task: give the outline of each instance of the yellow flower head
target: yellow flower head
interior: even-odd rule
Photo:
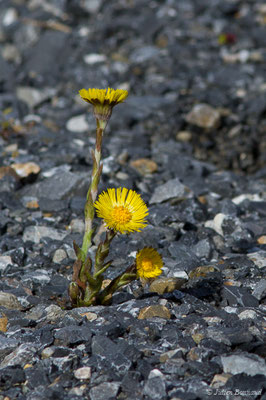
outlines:
[[[112,108],[116,105],[122,102],[126,99],[128,95],[128,91],[120,89],[115,90],[111,88],[105,89],[101,89],[91,88],[87,90],[82,88],[79,92],[82,99],[94,106],[94,112],[96,119],[106,121],[108,121],[110,117],[112,112]]]
[[[144,279],[155,278],[161,275],[162,271],[163,263],[161,255],[153,248],[151,247],[146,247],[139,251],[138,252],[136,258],[137,276]]]
[[[112,188],[113,189],[107,189],[107,192],[104,192],[99,195],[99,199],[94,204],[98,217],[103,218],[108,228],[121,233],[129,233],[135,231],[139,231],[147,225],[145,218],[148,214],[148,209],[146,205],[139,195],[135,191],[124,188],[120,188],[116,189]]]

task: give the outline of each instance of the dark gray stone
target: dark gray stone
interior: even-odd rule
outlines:
[[[54,336],[58,345],[64,345],[62,346],[73,345],[78,345],[82,343],[86,343],[86,344],[91,342],[91,332],[89,328],[82,326],[77,326],[73,325],[75,326],[67,326],[63,328],[61,328],[55,331]]]
[[[71,172],[65,171],[54,175],[50,178],[48,178],[41,182],[36,183],[30,187],[25,187],[22,191],[22,195],[33,196],[39,198],[44,198],[50,201],[55,201],[64,200],[74,195],[78,195],[87,191],[88,189],[87,178],[87,174],[74,174]]]
[[[247,289],[243,287],[229,286],[224,286],[222,292],[223,298],[227,301],[228,305],[232,306],[253,307],[257,307],[259,306],[259,302],[256,297],[255,297],[249,293]]]

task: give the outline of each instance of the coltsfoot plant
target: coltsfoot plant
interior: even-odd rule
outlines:
[[[98,196],[98,186],[100,181],[103,165],[101,161],[102,143],[105,129],[111,116],[113,107],[124,101],[128,95],[127,90],[101,89],[81,89],[79,93],[83,100],[93,105],[94,113],[96,120],[96,144],[92,156],[93,164],[91,180],[84,211],[85,219],[85,231],[81,248],[74,242],[74,247],[77,258],[74,264],[72,280],[69,286],[69,294],[73,307],[86,306],[109,303],[115,291],[138,278],[144,283],[159,276],[162,272],[163,263],[160,255],[154,248],[146,247],[138,251],[135,262],[122,273],[112,280],[107,286],[103,285],[105,271],[111,266],[112,261],[108,260],[110,245],[117,234],[129,234],[136,231],[141,231],[147,224],[148,209],[141,196],[134,191],[126,188],[109,188]],[[102,218],[105,226],[105,240],[98,245],[95,257],[94,264],[89,254],[89,249],[92,245],[95,232],[94,223],[95,211],[98,217]]]

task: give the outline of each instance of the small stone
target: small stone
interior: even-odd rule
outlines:
[[[253,291],[252,295],[258,299],[258,300],[262,300],[266,295],[266,279],[261,279],[256,285]]]
[[[181,181],[177,178],[170,180],[164,184],[157,187],[154,192],[150,201],[150,204],[154,204],[161,203],[167,200],[173,199],[173,198],[181,200],[185,198],[186,196],[186,192],[189,190],[180,182]]]
[[[149,374],[148,379],[144,387],[143,393],[153,400],[161,400],[165,398],[166,396],[166,389],[165,380],[164,376],[160,370],[156,369],[153,369]]]
[[[257,243],[263,245],[261,244],[266,244],[266,235],[262,235],[264,236],[260,236],[257,240]]]
[[[67,259],[67,254],[64,249],[57,249],[54,254],[53,258],[53,262],[57,264],[60,264],[66,257]]]
[[[91,377],[91,368],[89,367],[82,367],[78,369],[74,372],[74,374],[75,378],[81,380],[90,379]]]
[[[29,209],[37,209],[39,208],[39,204],[37,200],[31,200],[26,203],[26,207]]]
[[[10,7],[4,11],[2,20],[3,26],[7,27],[11,25],[17,21],[18,17],[18,13],[16,9],[12,7],[12,8]]]
[[[71,220],[69,227],[73,233],[84,233],[85,225],[83,220],[79,219],[76,218],[76,219]]]
[[[36,353],[36,349],[35,346],[25,343],[26,344],[22,344],[18,347],[11,353],[6,356],[2,361],[0,365],[1,368],[6,368],[4,367],[19,365],[23,367],[28,363],[33,361],[34,355]]]
[[[6,44],[3,49],[2,54],[3,58],[7,61],[12,62],[19,64],[21,60],[21,56],[17,47],[12,44]]]
[[[8,320],[7,316],[3,313],[0,313],[0,331],[5,333],[6,331],[7,333],[7,328]]]
[[[90,343],[91,341],[91,332],[89,328],[80,326],[73,325],[73,326],[69,325],[62,328],[56,330],[54,334],[55,340],[55,344],[60,346],[77,345],[84,343]]]
[[[62,320],[62,319],[65,315],[65,311],[64,311],[59,307],[53,304],[52,305],[46,308],[46,314],[47,312],[46,319],[47,321],[52,323],[58,321]]]
[[[70,397],[72,398],[76,398],[76,396],[81,397],[82,395],[84,399],[84,393],[86,389],[86,385],[83,385],[79,387],[73,387],[73,388],[69,390],[68,395],[72,396]]]
[[[254,354],[237,354],[235,355],[225,356],[221,356],[221,360],[224,372],[226,373],[230,373],[234,375],[243,373],[249,376],[254,376],[258,374],[266,376],[266,368],[265,361],[260,357]]]
[[[266,251],[264,250],[260,250],[260,251],[253,253],[251,253],[247,254],[248,258],[252,261],[253,261],[256,266],[261,269],[266,267]]]
[[[230,286],[224,285],[222,291],[221,290],[222,295],[227,302],[229,306],[233,306],[252,307],[256,307],[260,306],[258,301],[254,296],[250,294],[247,288],[243,287]]]
[[[154,172],[156,172],[158,168],[157,164],[152,160],[146,158],[142,158],[140,159],[134,160],[130,162],[130,166],[139,172],[143,176],[151,174]]]
[[[180,349],[173,349],[175,350],[171,350],[164,353],[160,355],[160,361],[161,363],[165,363],[168,360],[172,358],[178,353],[182,350]]]
[[[211,245],[209,240],[207,239],[201,239],[197,244],[193,246],[193,251],[198,258],[201,259],[203,258],[208,260],[209,258],[210,260],[211,250]]]
[[[85,186],[87,174],[85,173],[74,173],[67,171],[60,171],[59,168],[55,171],[54,171],[52,176],[44,180],[31,185],[26,186],[23,191],[23,196],[29,196],[36,197],[39,199],[43,199],[43,204],[45,201],[45,199],[50,200],[64,200],[69,198],[74,195],[79,196],[85,192]]]
[[[199,352],[197,347],[192,347],[188,353],[187,354],[187,359],[192,361],[196,361],[199,360]]]
[[[13,264],[12,260],[10,256],[0,256],[0,270],[3,274],[6,269],[8,265],[12,265]]]
[[[24,102],[31,108],[33,108],[37,106],[55,95],[56,91],[54,88],[42,88],[41,90],[35,89],[37,88],[27,87],[22,86],[17,88],[16,92],[18,99]]]
[[[0,294],[0,306],[2,306],[9,309],[13,309],[18,310],[22,309],[21,305],[18,300],[16,296],[10,293],[8,293],[1,291]]]
[[[200,266],[196,268],[189,273],[189,278],[194,278],[205,277],[210,273],[214,272],[215,270],[216,269],[212,266]]]
[[[171,314],[169,310],[166,306],[160,305],[153,305],[151,306],[145,307],[141,309],[140,310],[139,314],[138,319],[146,319],[156,317],[160,318],[169,319],[171,318]]]
[[[238,318],[242,320],[247,319],[251,319],[253,320],[257,318],[257,315],[255,311],[253,310],[246,310],[244,311],[239,314],[238,313]]]
[[[93,321],[97,319],[98,317],[96,313],[90,312],[85,312],[87,313],[83,313],[79,315],[84,316],[86,317],[88,321]]]
[[[204,335],[200,333],[195,333],[197,334],[193,334],[192,337],[192,338],[196,344],[199,344],[205,337]]]
[[[107,58],[104,54],[90,53],[92,54],[88,54],[83,57],[85,63],[89,65],[93,65],[101,63],[104,63],[107,59]]]
[[[41,239],[45,237],[49,237],[50,239],[55,240],[62,241],[65,237],[67,234],[67,232],[63,231],[56,230],[56,229],[44,226],[28,226],[24,231],[23,236],[23,240],[24,242],[29,241],[36,243],[40,243]]]
[[[55,351],[55,348],[53,347],[48,347],[44,349],[43,350],[41,354],[41,358],[43,359],[46,359],[52,357]]]
[[[88,132],[89,128],[89,125],[86,119],[86,115],[84,114],[70,118],[67,122],[66,127],[70,132],[77,132],[81,133],[84,132]]]
[[[135,63],[136,64],[140,64],[145,62],[150,61],[155,58],[159,56],[160,52],[160,50],[155,46],[150,46],[146,45],[148,46],[142,46],[137,48],[132,52],[130,57],[131,61]]]
[[[129,175],[127,173],[120,171],[116,174],[116,178],[120,180],[125,180],[129,179]]]
[[[102,4],[102,0],[84,0],[84,2],[82,4],[83,8],[89,12],[90,13],[94,14],[98,12]]]
[[[120,383],[116,382],[104,382],[94,387],[90,390],[90,399],[93,400],[112,400],[116,398],[120,385]]]
[[[0,167],[0,179],[4,178],[6,176],[11,176],[17,180],[19,180],[19,177],[15,170],[11,167],[9,166],[5,166],[7,167]]]
[[[179,290],[186,281],[185,279],[180,279],[176,278],[172,277],[174,278],[160,278],[153,281],[150,286],[149,289],[150,292],[155,292],[159,294],[162,294],[172,292],[175,290]]]
[[[1,335],[0,346],[0,359],[2,359],[13,351],[18,347],[19,343],[20,342],[16,339],[6,337],[6,335]],[[3,313],[2,316],[4,315]]]
[[[32,175],[38,175],[40,171],[40,166],[33,162],[28,162],[26,163],[22,163],[12,164],[11,166],[15,171],[20,178],[26,178]]]
[[[228,380],[232,375],[231,374],[227,374],[223,373],[224,374],[216,374],[213,378],[212,382],[211,382],[210,386],[215,388],[219,388],[225,385]]]
[[[176,135],[176,139],[183,142],[189,142],[192,138],[192,133],[188,131],[179,131]]]
[[[222,226],[223,222],[226,217],[226,215],[221,213],[218,213],[214,218],[214,219],[210,221],[206,221],[205,223],[205,227],[213,229],[215,232],[222,236],[223,236],[223,231]]]
[[[202,128],[210,129],[214,129],[218,127],[220,123],[220,113],[214,108],[207,104],[196,104],[192,109],[187,115],[186,117],[186,121],[191,124],[195,125]]]

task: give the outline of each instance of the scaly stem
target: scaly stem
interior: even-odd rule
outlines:
[[[93,205],[97,197],[98,191],[98,187],[102,171],[101,156],[102,139],[104,128],[101,123],[97,120],[96,143],[95,149],[96,150],[92,151],[93,165],[92,176],[91,181],[87,195],[87,199],[84,212],[85,214],[85,231],[83,239],[82,250],[82,261],[84,262],[87,256],[88,251],[91,246],[92,242],[92,236],[94,231],[93,226],[93,221],[95,213],[94,207]]]

